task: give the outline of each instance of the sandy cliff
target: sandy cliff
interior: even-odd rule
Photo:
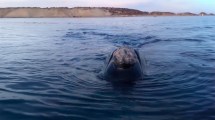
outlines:
[[[99,8],[81,7],[78,7],[74,8],[0,8],[0,17],[3,18],[36,18],[51,17],[49,18],[56,17],[100,17],[117,16],[130,16],[143,15],[143,12],[141,11],[131,9],[121,8]]]
[[[123,16],[198,16],[208,16],[210,15],[211,16],[215,14],[208,14],[203,12],[199,14],[196,14],[188,12],[184,13],[180,13],[164,12],[154,11],[156,12],[145,12],[133,9],[121,8],[100,7],[82,7],[68,8],[64,7],[60,8],[39,8],[33,7],[35,8],[0,8],[0,18],[52,18],[71,17],[104,17]]]

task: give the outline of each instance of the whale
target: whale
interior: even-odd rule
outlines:
[[[104,72],[104,78],[109,81],[116,82],[132,82],[138,80],[143,79],[144,75],[144,62],[141,58],[138,51],[137,50],[127,46],[123,46],[114,50],[107,58],[105,63]]]

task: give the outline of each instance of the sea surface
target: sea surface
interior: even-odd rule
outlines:
[[[103,120],[215,120],[215,17],[124,17],[120,18],[86,18],[42,19],[0,19],[0,120]],[[114,49],[124,45],[129,46],[139,50],[141,56],[144,56],[147,62],[146,69],[145,79],[136,81],[132,84],[114,84],[103,79],[104,62],[108,54]]]

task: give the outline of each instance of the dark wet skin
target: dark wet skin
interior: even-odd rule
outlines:
[[[142,79],[143,75],[142,65],[141,64],[141,60],[137,51],[132,48],[125,46],[124,46],[115,50],[110,57],[107,63],[106,63],[107,65],[105,69],[104,75],[106,80],[116,82],[131,82],[140,79]]]

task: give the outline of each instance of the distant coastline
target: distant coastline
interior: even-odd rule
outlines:
[[[142,16],[189,16],[215,16],[215,14],[202,12],[198,14],[193,13],[189,12],[180,13],[166,12],[162,12],[158,11],[150,12],[142,11],[134,9],[122,8],[102,7],[76,7],[72,8],[62,7],[42,8],[36,7],[20,7],[16,8],[12,7],[14,8],[0,8],[0,18],[66,18],[85,17],[123,17]]]

